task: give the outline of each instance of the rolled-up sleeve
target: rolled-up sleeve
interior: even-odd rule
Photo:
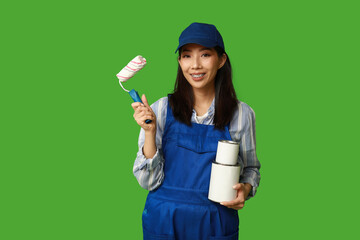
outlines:
[[[163,132],[165,114],[164,109],[167,105],[163,98],[151,105],[157,119],[157,123],[156,142],[157,150],[153,158],[146,158],[143,153],[143,148],[145,140],[145,131],[141,128],[139,136],[138,145],[139,149],[138,150],[133,169],[133,173],[141,187],[150,191],[151,191],[157,188],[162,184],[164,177],[163,167],[164,165],[164,159],[162,155],[161,145]]]
[[[260,178],[260,174],[259,170],[261,165],[257,157],[256,151],[255,120],[255,114],[253,110],[247,104],[242,104],[242,123],[243,121],[242,131],[240,131],[240,145],[239,156],[242,160],[243,165],[243,169],[242,173],[240,177],[240,183],[248,183],[252,185],[252,189],[249,194],[248,199],[252,197],[256,194],[257,187],[259,186]]]
[[[260,180],[260,174],[259,170],[261,166],[256,154],[256,147],[255,124],[255,114],[252,108],[245,103],[238,101],[238,107],[235,112],[229,128],[232,139],[240,143],[238,161],[241,167],[241,173],[239,181],[241,183],[248,183],[252,185],[252,188],[247,198],[248,199],[255,196]]]

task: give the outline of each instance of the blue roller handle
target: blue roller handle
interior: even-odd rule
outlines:
[[[137,92],[137,90],[136,92],[133,88],[129,93],[131,97],[134,101],[135,102],[139,102],[143,103]],[[152,122],[152,120],[148,119],[144,122],[146,123],[147,123],[147,124]]]

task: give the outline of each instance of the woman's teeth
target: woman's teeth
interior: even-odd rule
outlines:
[[[206,74],[200,74],[196,75],[192,74],[191,76],[196,77],[194,78],[198,78],[204,76]]]

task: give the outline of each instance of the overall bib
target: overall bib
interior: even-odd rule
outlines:
[[[165,161],[164,166],[164,180],[161,186],[148,194],[142,217],[143,223],[143,235],[145,240],[169,239],[184,240],[206,240],[210,239],[227,240],[238,240],[238,228],[239,220],[237,211],[213,202],[208,199],[208,192],[210,179],[211,165],[212,161],[216,159],[217,144],[219,140],[232,140],[227,126],[224,132],[216,129],[211,125],[205,125],[193,123],[189,126],[176,120],[173,116],[170,104],[168,104],[167,115],[165,129],[162,141],[162,150]]]

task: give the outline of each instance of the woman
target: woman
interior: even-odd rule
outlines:
[[[140,185],[149,191],[143,214],[143,233],[144,239],[227,239],[238,239],[238,219],[237,210],[243,208],[245,201],[254,195],[260,179],[260,164],[256,157],[255,146],[255,118],[253,110],[246,104],[237,100],[232,81],[230,60],[226,53],[221,35],[213,25],[198,23],[193,23],[181,33],[179,41],[178,73],[173,94],[159,100],[150,107],[145,96],[142,96],[143,103],[133,103],[134,118],[141,127],[139,139],[139,151],[136,158],[133,171]],[[234,187],[237,191],[237,198],[232,201],[219,203],[212,202],[207,198],[210,178],[211,162],[215,159],[218,140],[231,140],[240,142],[239,156],[238,161],[242,166],[241,176],[238,183]],[[145,123],[146,118],[153,121],[149,124]]]

